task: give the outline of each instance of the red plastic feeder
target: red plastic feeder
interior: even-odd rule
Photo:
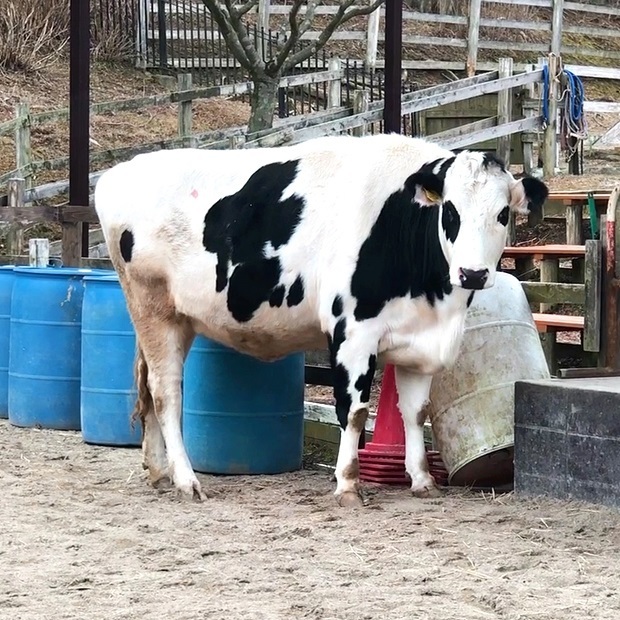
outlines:
[[[394,366],[389,364],[385,366],[379,398],[377,413],[372,441],[367,443],[365,448],[359,450],[360,480],[382,484],[403,485],[409,485],[411,481],[405,469],[405,434],[403,421],[398,405],[398,397],[396,387]],[[447,484],[447,474],[438,451],[427,451],[427,458],[429,462],[429,470],[438,484],[443,485]]]

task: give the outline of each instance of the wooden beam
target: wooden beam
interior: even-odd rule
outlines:
[[[600,351],[601,331],[601,315],[602,297],[601,292],[602,270],[602,243],[597,240],[586,240],[585,278],[585,303],[584,312],[585,324],[582,344],[585,351],[596,352]]]
[[[468,77],[475,75],[476,69],[478,49],[480,24],[481,10],[482,0],[470,0],[469,5],[468,35],[467,44],[467,52],[466,69]]]

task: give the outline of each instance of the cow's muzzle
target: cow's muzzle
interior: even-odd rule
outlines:
[[[489,269],[475,269],[477,270],[463,268],[459,268],[459,280],[463,289],[474,290],[480,290],[484,288],[489,276]]]

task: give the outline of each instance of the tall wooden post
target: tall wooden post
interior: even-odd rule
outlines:
[[[558,104],[559,84],[557,79],[559,67],[559,57],[552,53],[548,59],[548,68],[549,90],[547,105],[548,115],[547,124],[544,134],[543,163],[543,170],[545,177],[549,178],[554,175],[557,161],[557,120]]]
[[[69,201],[72,206],[89,206],[89,201],[89,85],[90,73],[89,69],[90,53],[90,0],[71,0],[70,13],[70,142]],[[63,265],[76,265],[79,261],[80,235],[77,224],[63,225]],[[82,256],[88,256],[89,236],[88,224],[83,222],[81,234]]]
[[[400,133],[401,127],[402,48],[402,3],[396,0],[387,0],[385,12],[385,90],[384,113],[384,133]]]
[[[372,71],[375,71],[376,66],[378,43],[378,39],[380,20],[381,8],[378,8],[368,16],[366,55],[366,67]]]
[[[466,68],[468,77],[472,77],[476,71],[478,47],[481,10],[482,0],[470,0],[468,29],[467,52]]]

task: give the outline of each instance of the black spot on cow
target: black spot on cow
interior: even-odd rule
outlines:
[[[264,260],[249,262],[238,265],[233,272],[230,279],[227,306],[233,317],[240,322],[248,322],[262,303],[267,302],[278,283],[281,271],[279,259],[273,258]],[[229,293],[234,290],[234,294]]]
[[[283,303],[284,299],[285,291],[285,285],[277,285],[273,290],[271,294],[269,299],[269,303],[271,307],[281,307]]]
[[[405,182],[405,186],[411,194],[415,196],[416,192],[416,185],[426,190],[439,195],[443,195],[445,178],[448,170],[455,160],[455,156],[444,159],[437,159],[421,166],[419,170],[408,178]]]
[[[510,214],[510,210],[509,206],[507,206],[502,209],[502,211],[498,214],[497,219],[500,224],[504,226],[507,226],[509,219]]]
[[[535,214],[540,214],[544,203],[548,196],[549,192],[548,187],[541,181],[533,177],[525,177],[521,180],[529,205],[529,211]]]
[[[472,290],[467,300],[467,307],[468,309],[473,301],[475,293],[475,290]]]
[[[334,299],[332,305],[332,315],[337,318],[338,317],[342,314],[343,310],[343,301],[341,296],[337,295]]]
[[[265,258],[264,249],[270,245],[275,252],[289,241],[301,219],[304,206],[304,199],[294,194],[282,201],[282,196],[297,176],[299,160],[271,163],[256,170],[237,193],[224,197],[214,204],[205,215],[203,234],[203,244],[206,250],[217,255],[216,276],[216,291],[221,292],[227,288],[227,305],[238,321],[249,321],[261,304],[272,299],[276,303],[281,293],[274,291],[280,280],[281,268],[277,257]],[[235,267],[229,280],[228,274],[231,266]]]
[[[357,321],[377,316],[389,300],[410,294],[414,297],[425,296],[431,306],[453,290],[449,280],[449,267],[441,248],[438,227],[439,207],[424,207],[414,202],[411,191],[407,189],[390,195],[360,250],[351,283],[351,292],[356,301],[354,315]]]
[[[445,201],[442,206],[442,227],[445,232],[447,238],[450,242],[454,243],[458,235],[460,228],[460,216],[454,205],[451,201]]]
[[[376,365],[376,355],[373,354],[369,356],[367,372],[359,376],[355,383],[355,388],[361,393],[360,397],[362,402],[369,402],[371,387]]]
[[[328,343],[330,355],[330,362],[333,374],[334,396],[336,403],[336,412],[338,420],[342,428],[345,429],[348,422],[348,416],[352,403],[352,399],[348,389],[350,379],[348,371],[343,365],[337,362],[337,356],[339,350],[346,338],[345,334],[346,330],[346,319],[343,317],[337,322],[332,336],[328,335]]]
[[[304,288],[303,279],[299,275],[293,283],[290,288],[287,297],[287,306],[290,307],[298,305],[303,301],[304,297]]]
[[[502,172],[506,172],[505,162],[499,157],[495,154],[491,152],[485,152],[483,155],[483,166],[488,169],[491,165],[497,166]]]
[[[132,257],[134,242],[134,238],[133,233],[129,230],[124,230],[121,235],[120,240],[120,252],[123,259],[127,264],[131,261]]]

